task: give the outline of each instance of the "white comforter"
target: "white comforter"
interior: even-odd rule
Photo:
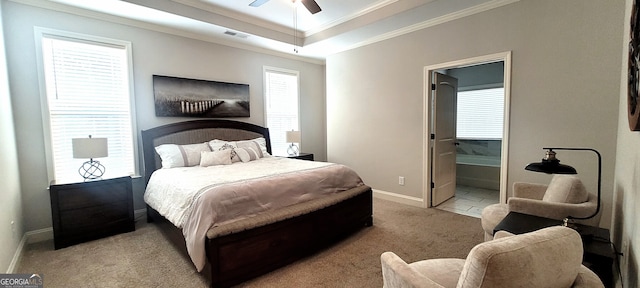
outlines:
[[[347,190],[363,184],[358,175],[350,169],[342,165],[323,162],[308,161],[276,157],[268,157],[245,163],[240,162],[229,165],[202,167],[186,167],[156,170],[151,177],[144,195],[145,202],[178,227],[183,230],[189,254],[197,269],[201,271],[206,262],[204,245],[207,231],[212,227],[248,217],[267,211],[319,198],[326,195]]]

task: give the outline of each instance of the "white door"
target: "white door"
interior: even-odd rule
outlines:
[[[431,137],[433,140],[433,147],[431,172],[432,174],[431,206],[436,206],[447,200],[455,195],[456,183],[456,116],[457,94],[457,79],[446,75],[435,72],[433,80],[434,86],[432,90],[433,100],[433,133]]]

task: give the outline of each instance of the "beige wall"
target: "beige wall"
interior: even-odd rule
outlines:
[[[625,280],[624,287],[640,287],[639,274],[640,237],[640,229],[639,225],[640,211],[640,131],[633,132],[628,128],[627,111],[627,66],[630,14],[632,0],[626,0],[626,15],[624,23],[624,38],[621,42],[623,63],[621,70],[619,104],[619,117],[617,141],[617,153],[615,171],[614,197],[612,229],[612,237],[616,246],[624,253],[620,264]]]
[[[423,163],[427,158],[423,152],[424,110],[424,67],[437,64],[512,50],[511,111],[508,172],[508,188],[515,181],[547,183],[551,176],[524,171],[526,165],[543,157],[542,147],[592,147],[603,154],[603,214],[601,226],[609,227],[612,200],[618,117],[620,54],[624,1],[536,0],[523,0],[502,7],[331,56],[327,60],[327,160],[349,164],[375,189],[393,193],[401,198],[422,197],[424,176],[430,171],[423,171]],[[564,163],[570,163],[578,169],[585,184],[596,191],[596,159],[594,154],[565,152],[558,155]],[[398,176],[404,176],[406,185],[398,186]]]
[[[13,116],[9,91],[9,86],[5,56],[5,45],[2,26],[2,3],[0,3],[0,140],[0,197],[3,201],[0,201],[0,273],[13,273],[9,270],[15,253],[19,245],[23,232],[22,207],[20,189],[20,181],[18,172],[19,168],[17,155]],[[14,226],[13,228],[10,221],[14,221]]]
[[[4,2],[6,7],[3,11],[11,92],[17,138],[23,199],[27,204],[24,212],[25,230],[30,231],[51,226],[50,200],[47,189],[49,181],[46,173],[43,129],[35,54],[34,26],[50,28],[128,41],[132,42],[133,56],[135,110],[138,131],[166,123],[187,120],[183,118],[159,118],[155,116],[153,105],[152,74],[250,84],[251,117],[235,119],[260,125],[264,125],[263,90],[263,66],[268,66],[300,71],[300,100],[302,143],[305,152],[312,152],[318,160],[326,159],[325,138],[324,65],[245,50],[124,25],[29,6],[12,2]],[[141,180],[135,183],[134,205],[137,210],[143,208]]]

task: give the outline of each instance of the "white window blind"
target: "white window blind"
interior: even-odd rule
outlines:
[[[298,91],[298,72],[269,68],[265,68],[265,92],[266,122],[269,129],[271,139],[272,151],[274,155],[287,155],[287,148],[290,143],[286,143],[286,131],[295,130],[299,131],[299,120],[298,113],[299,109],[298,102],[299,98]]]
[[[464,91],[459,91],[457,95],[457,138],[464,139],[482,139],[486,140],[497,139],[502,139],[503,131],[504,105],[504,88],[493,88],[489,89]]]
[[[45,118],[49,120],[50,145],[54,177],[59,182],[79,178],[78,169],[87,159],[74,159],[72,151],[72,138],[86,138],[90,135],[96,138],[108,138],[108,157],[96,159],[106,167],[104,178],[136,174],[135,167],[134,145],[129,74],[129,45],[99,42],[48,34],[42,34],[41,38],[43,67],[48,113]]]

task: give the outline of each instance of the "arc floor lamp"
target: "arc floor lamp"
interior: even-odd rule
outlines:
[[[597,206],[595,211],[592,215],[585,217],[575,217],[569,216],[568,219],[588,219],[592,218],[598,214],[601,206],[601,176],[602,164],[601,155],[597,150],[590,148],[570,148],[556,147],[554,148],[548,147],[543,149],[547,150],[544,157],[541,162],[531,163],[525,167],[525,170],[550,174],[577,174],[576,169],[568,165],[560,164],[560,160],[556,159],[556,154],[553,150],[585,151],[591,151],[597,155],[598,163],[597,200]]]

